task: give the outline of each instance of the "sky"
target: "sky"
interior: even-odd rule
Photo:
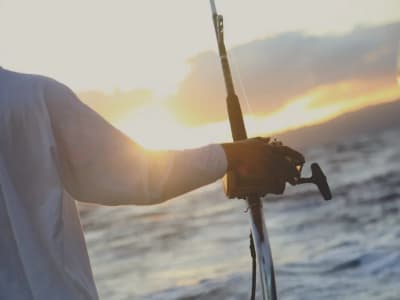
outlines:
[[[216,43],[211,20],[209,4],[207,0],[120,0],[114,1],[0,0],[0,63],[3,67],[24,72],[44,74],[69,85],[86,102],[114,124],[145,146],[152,148],[187,147],[229,139],[229,130],[224,109],[224,94],[222,76],[216,52]],[[400,96],[396,82],[396,60],[400,37],[400,2],[396,0],[340,0],[332,1],[310,0],[299,1],[233,0],[216,0],[217,6],[225,18],[226,43],[230,51],[236,86],[241,99],[250,133],[262,134],[319,122],[351,110],[391,100]],[[169,131],[170,135],[159,136],[160,130]]]

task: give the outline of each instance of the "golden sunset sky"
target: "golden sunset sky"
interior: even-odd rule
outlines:
[[[229,140],[229,128],[226,120],[224,87],[217,53],[208,0],[138,0],[114,1],[0,0],[0,63],[3,67],[22,72],[37,73],[52,77],[68,85],[89,105],[138,142],[149,148],[173,148],[192,147],[206,143]],[[340,0],[332,1],[310,0],[299,1],[235,0],[217,0],[218,11],[225,17],[226,43],[230,51],[233,73],[250,135],[266,134],[325,121],[346,112],[359,109],[366,106],[400,99],[400,89],[396,82],[396,62],[400,40],[400,0]]]

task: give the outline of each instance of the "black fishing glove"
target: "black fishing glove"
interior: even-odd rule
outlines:
[[[304,163],[304,156],[300,153],[278,142],[273,142],[268,138],[253,138],[237,142],[222,144],[226,154],[228,162],[228,171],[225,180],[225,191],[230,198],[241,198],[252,195],[263,196],[268,193],[275,194],[281,194],[284,192],[286,181],[294,185],[300,177],[301,168]]]

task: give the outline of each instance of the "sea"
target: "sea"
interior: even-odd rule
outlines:
[[[309,175],[310,162],[318,162],[324,170],[328,178],[334,198],[330,201],[323,201],[314,185],[288,186],[283,196],[269,196],[264,199],[264,210],[276,271],[276,278],[279,297],[285,300],[351,299],[400,300],[400,128],[344,138],[331,143],[309,147],[304,152],[307,162],[303,171],[305,176]],[[251,261],[249,249],[249,227],[246,203],[242,200],[228,200],[224,195],[221,181],[162,204],[148,207],[105,207],[82,205],[80,210],[92,266],[100,297],[105,300],[126,300],[130,299],[167,300],[178,299],[182,300],[203,299],[237,300],[250,299]]]

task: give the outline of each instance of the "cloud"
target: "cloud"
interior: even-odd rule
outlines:
[[[372,82],[396,81],[396,61],[400,38],[400,23],[372,27],[360,27],[344,35],[311,36],[300,32],[292,32],[261,40],[254,41],[231,50],[233,62],[240,71],[241,78],[252,107],[254,113],[264,115],[277,110],[297,97],[319,87],[349,81],[366,85],[361,89],[368,91],[368,85]],[[180,120],[188,124],[196,124],[224,119],[226,115],[224,99],[226,94],[219,60],[216,52],[206,52],[190,59],[191,71],[181,84],[176,94],[170,100]],[[238,90],[239,97],[243,100],[243,94]],[[240,82],[236,82],[236,89],[240,88]],[[234,78],[238,79],[234,71]]]

